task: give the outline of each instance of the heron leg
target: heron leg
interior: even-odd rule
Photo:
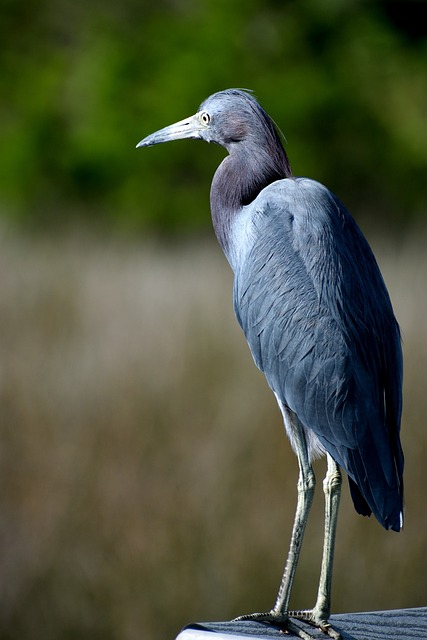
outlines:
[[[327,472],[323,484],[325,499],[325,521],[323,554],[317,599],[314,608],[310,610],[295,611],[289,612],[289,615],[319,627],[323,631],[336,640],[341,638],[340,634],[328,623],[331,607],[331,591],[333,560],[338,513],[341,491],[342,479],[339,467],[329,454],[327,454]]]
[[[298,432],[293,434],[293,444],[296,450],[299,464],[299,475],[297,487],[297,495],[298,495],[296,511],[288,555],[281,583],[276,601],[272,611],[279,615],[288,615],[288,606],[293,582],[299,558],[304,534],[310,510],[313,500],[316,481],[308,456],[307,447],[303,430],[298,420]]]
[[[280,587],[275,605],[271,611],[264,613],[256,613],[240,616],[235,620],[252,620],[269,622],[280,626],[304,639],[312,637],[289,619],[288,608],[291,591],[296,569],[300,554],[303,538],[310,509],[313,499],[315,487],[315,477],[310,463],[305,435],[303,427],[295,414],[287,409],[282,407],[286,428],[290,436],[293,447],[297,455],[299,466],[299,477],[297,487],[297,507],[292,532],[290,546]]]

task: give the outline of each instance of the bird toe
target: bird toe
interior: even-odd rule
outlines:
[[[283,633],[291,634],[303,640],[317,640],[319,635],[313,636],[309,630],[304,629],[291,620],[288,613],[271,611],[267,612],[258,612],[242,615],[233,620],[237,622],[243,621],[266,623],[279,627]],[[302,621],[310,624],[319,628],[335,640],[342,640],[340,634],[330,627],[328,622],[324,620],[322,625],[318,624],[311,619],[309,621],[309,611],[305,612],[295,612],[299,614],[295,617]],[[301,615],[306,613],[306,617]]]
[[[334,640],[343,640],[340,632],[333,627],[325,616],[320,615],[313,609],[307,609],[305,610],[290,611],[288,615],[293,618],[299,620],[317,628]]]

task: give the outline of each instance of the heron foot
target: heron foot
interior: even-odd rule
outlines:
[[[292,617],[317,627],[330,636],[334,640],[342,640],[340,633],[334,630],[326,620],[317,620],[310,610],[285,613],[272,611],[262,613],[258,612],[240,616],[234,619],[234,621],[247,621],[264,622],[269,623],[280,628],[283,633],[288,633],[305,640],[315,640],[314,636],[293,622],[290,617]]]
[[[317,628],[334,640],[342,640],[342,636],[329,622],[326,616],[318,613],[315,609],[303,610],[289,611],[288,615],[293,618],[300,620]]]

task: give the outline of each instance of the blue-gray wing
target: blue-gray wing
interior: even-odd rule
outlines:
[[[399,530],[401,526],[403,457],[399,436],[401,411],[402,361],[400,334],[385,285],[372,252],[353,219],[336,197],[322,185],[311,180],[300,178],[279,181],[266,188],[251,205],[243,209],[237,229],[244,229],[244,250],[239,250],[241,232],[236,232],[234,301],[237,318],[245,334],[256,364],[265,374],[270,386],[282,402],[295,412],[306,429],[314,433],[318,442],[347,472],[356,509],[367,516],[372,511],[384,527]]]

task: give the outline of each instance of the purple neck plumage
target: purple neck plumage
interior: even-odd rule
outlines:
[[[225,253],[227,253],[229,232],[234,217],[242,207],[251,203],[265,187],[277,180],[293,177],[287,156],[281,144],[274,149],[274,153],[259,146],[252,148],[248,141],[231,145],[228,149],[229,154],[222,162],[215,173],[211,187],[210,200],[213,225],[218,240]]]

